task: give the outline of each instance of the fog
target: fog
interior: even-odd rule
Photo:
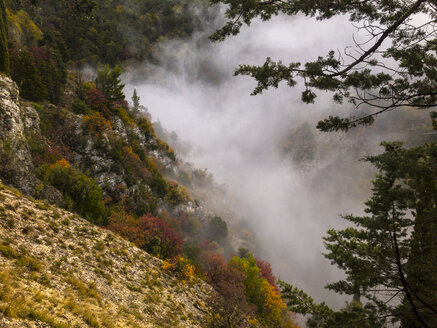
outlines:
[[[129,95],[135,87],[143,105],[147,107],[155,121],[160,121],[167,130],[175,131],[180,139],[193,145],[192,150],[183,158],[199,168],[207,168],[217,182],[226,184],[241,206],[238,215],[246,219],[263,246],[262,257],[272,263],[274,273],[282,279],[302,288],[319,301],[325,301],[336,308],[343,305],[345,299],[323,288],[327,284],[341,277],[341,273],[322,256],[323,248],[322,237],[328,228],[344,226],[338,214],[361,213],[370,189],[370,166],[357,160],[364,155],[377,152],[380,137],[369,138],[365,146],[358,149],[348,134],[324,134],[315,132],[318,140],[334,145],[331,150],[319,149],[322,154],[307,167],[299,167],[282,151],[286,137],[292,128],[306,121],[314,128],[318,120],[342,109],[330,100],[330,94],[320,94],[314,105],[305,105],[300,100],[301,84],[292,89],[284,85],[257,96],[249,96],[256,84],[251,78],[232,75],[238,64],[262,64],[267,56],[285,61],[309,61],[334,49],[342,50],[348,45],[352,45],[352,34],[357,32],[344,16],[321,22],[303,17],[288,18],[280,17],[266,23],[256,22],[249,28],[244,28],[240,35],[214,45],[205,39],[206,33],[198,33],[189,41],[169,41],[161,45],[158,56],[160,65],[145,64],[125,78],[131,80],[126,89]]]

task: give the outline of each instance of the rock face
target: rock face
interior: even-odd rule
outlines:
[[[19,93],[18,86],[10,78],[0,75],[0,177],[4,182],[17,188],[29,195],[35,195],[36,187],[41,184],[40,180],[35,177],[32,157],[27,140],[29,135],[40,135],[40,120],[37,112],[32,106],[21,106],[19,100]],[[63,199],[62,195],[54,188],[45,185],[39,192],[39,196],[48,199],[51,203],[61,204]]]
[[[0,111],[2,119],[0,122],[0,131],[2,132],[2,136],[7,137],[19,136],[23,137],[24,124],[23,124],[20,113],[20,109],[18,103],[19,92],[17,86],[10,78],[0,75]]]
[[[6,187],[0,184],[0,327],[172,327],[204,327],[208,316],[207,300],[212,291],[211,287],[199,279],[181,280],[162,268],[162,261],[149,255],[113,233],[95,226],[71,213],[21,195],[18,191]]]
[[[38,114],[30,106],[23,111],[19,104],[19,93],[17,85],[9,78],[4,76],[0,76],[0,149],[1,157],[0,162],[1,170],[0,174],[5,181],[21,189],[27,193],[32,194],[37,180],[29,173],[33,170],[32,162],[32,158],[26,142],[25,132],[26,128],[39,128]]]

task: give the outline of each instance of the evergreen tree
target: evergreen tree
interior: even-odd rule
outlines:
[[[0,72],[4,73],[8,75],[9,75],[9,58],[7,38],[7,24],[6,9],[4,0],[0,0],[0,12],[1,10],[0,17]]]
[[[22,48],[13,48],[11,51],[11,77],[16,82],[20,89],[20,94],[24,99],[36,101],[40,101],[47,98],[47,91],[42,81],[41,75],[34,62],[34,58],[30,52]]]
[[[125,85],[121,83],[120,77],[122,72],[121,68],[118,66],[111,70],[109,65],[105,65],[102,70],[98,70],[97,74],[96,83],[97,88],[103,93],[107,100],[111,101],[124,100],[125,98],[123,93],[123,89]]]
[[[137,92],[135,88],[133,94],[133,95],[131,99],[132,99],[133,105],[133,109],[134,113],[137,113],[139,109],[140,103],[140,98],[137,94]]]
[[[326,56],[319,56],[317,60],[304,63],[294,62],[287,64],[267,58],[262,66],[242,65],[236,70],[236,74],[249,75],[256,79],[258,84],[253,93],[257,94],[271,87],[276,87],[283,81],[293,88],[299,80],[303,81],[305,89],[302,93],[302,102],[311,103],[315,101],[317,90],[333,92],[333,100],[341,104],[345,100],[352,103],[355,109],[361,106],[373,109],[370,113],[351,118],[330,117],[319,123],[318,127],[323,131],[346,130],[359,124],[371,124],[376,116],[385,111],[399,107],[430,108],[437,106],[437,65],[435,28],[434,23],[437,16],[436,3],[430,0],[387,1],[371,0],[366,1],[288,0],[255,1],[239,0],[211,0],[212,3],[222,3],[228,6],[225,14],[229,20],[223,27],[211,36],[211,40],[220,41],[231,35],[238,34],[243,24],[249,25],[256,17],[266,21],[277,15],[283,14],[292,16],[303,15],[314,17],[318,20],[325,20],[337,16],[347,16],[354,26],[366,31],[369,39],[346,52],[349,56],[343,56],[332,49]],[[417,23],[412,18],[418,16],[422,18]]]
[[[334,327],[343,320],[353,320],[347,327],[360,327],[360,322],[375,322],[368,327],[377,327],[376,318],[390,318],[401,323],[402,327],[437,327],[437,165],[437,144],[433,143],[410,149],[403,148],[401,143],[383,143],[386,152],[377,156],[371,156],[364,159],[377,166],[379,173],[373,183],[373,195],[366,203],[366,216],[343,216],[355,226],[340,230],[330,229],[324,240],[328,252],[325,256],[346,272],[346,279],[328,285],[327,288],[343,294],[354,296],[354,301],[349,308],[338,313],[319,305],[303,306],[311,303],[302,292],[294,289],[289,285],[283,283],[283,290],[290,302],[291,309],[315,315],[313,322],[323,322],[322,327]],[[360,296],[364,306],[360,302]]]

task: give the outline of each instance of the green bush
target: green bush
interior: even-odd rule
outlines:
[[[222,220],[223,219],[217,216],[215,216],[208,222],[206,234],[209,239],[219,242],[223,242],[226,241],[228,234],[228,230],[226,222]]]
[[[41,75],[37,67],[34,62],[34,59],[31,53],[23,48],[15,47],[10,49],[10,63],[11,77],[20,87],[20,95],[25,99],[35,101],[41,101],[46,99],[48,95],[45,87],[43,83]]]
[[[73,101],[72,106],[72,110],[77,114],[86,114],[90,112],[89,108],[86,103],[78,98],[77,98]]]
[[[95,183],[95,181],[79,171],[69,166],[67,162],[64,160],[51,165],[44,164],[37,169],[37,176],[44,182],[53,186],[62,192],[67,200],[72,200],[72,210],[76,211],[93,223],[98,224],[103,224],[105,215],[105,206],[104,206],[102,189]]]
[[[168,186],[166,181],[158,171],[154,171],[156,172],[152,172],[152,183],[151,181],[150,187],[154,193],[158,196],[162,198],[166,196],[168,192]]]
[[[129,127],[133,127],[135,126],[135,122],[134,121],[130,115],[124,108],[120,107],[115,107],[117,108],[112,108],[112,112],[121,119],[125,126]]]

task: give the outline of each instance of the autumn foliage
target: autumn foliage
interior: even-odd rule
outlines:
[[[105,133],[106,133],[112,130],[112,127],[110,122],[103,117],[100,113],[96,112],[90,115],[85,115],[83,118],[83,122],[84,124],[87,128],[90,134],[100,137]]]
[[[222,255],[211,252],[203,253],[202,260],[202,266],[207,280],[214,288],[220,297],[211,297],[210,302],[215,314],[212,318],[211,326],[218,327],[226,327],[228,323],[233,327],[249,327],[249,320],[254,314],[253,307],[248,302],[245,293],[245,284],[244,286],[245,274],[225,261]]]
[[[185,282],[189,282],[195,280],[196,276],[195,269],[194,265],[187,259],[179,255],[172,259],[168,260],[164,260],[162,264],[162,269],[172,273],[180,279]]]
[[[272,272],[272,270],[271,266],[269,262],[256,259],[256,264],[260,270],[259,275],[260,278],[264,278],[270,285],[274,287],[277,292],[279,292],[280,291],[276,283],[276,279]]]
[[[245,276],[244,282],[245,288],[245,293],[248,301],[256,307],[256,312],[257,316],[263,324],[267,326],[278,327],[282,326],[284,312],[286,308],[285,304],[282,300],[280,293],[276,290],[275,286],[271,285],[260,273],[260,269],[257,264],[257,260],[249,253],[244,257],[233,257],[230,262],[233,267],[241,271]]]
[[[145,215],[137,219],[129,215],[122,213],[116,213],[109,220],[108,229],[114,231],[135,243],[139,247],[156,256],[163,258],[173,258],[181,254],[182,248],[182,239],[165,221],[157,217],[150,215]]]
[[[100,90],[99,90],[95,88],[87,91],[85,96],[86,102],[91,108],[95,110],[99,110],[100,108],[108,103],[108,101]]]

